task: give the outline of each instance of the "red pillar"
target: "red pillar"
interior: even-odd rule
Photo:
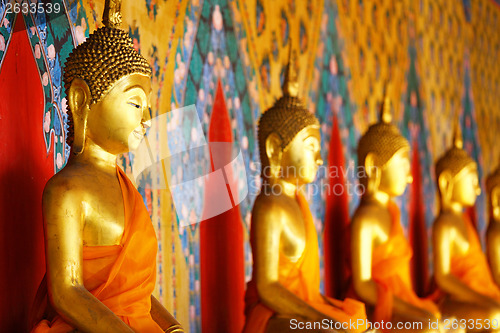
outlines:
[[[42,86],[22,15],[18,15],[13,35],[0,72],[0,233],[0,316],[0,332],[23,332],[28,330],[28,316],[36,291],[45,271],[41,202],[44,185],[54,172],[53,155],[46,152],[43,129],[44,100]]]
[[[413,182],[410,186],[409,228],[409,238],[413,251],[413,256],[411,266],[413,281],[416,292],[421,297],[426,296],[429,292],[429,285],[428,254],[428,238],[424,212],[426,208],[423,200],[422,179],[418,143],[414,142],[412,147],[411,170],[413,178]]]
[[[329,185],[326,189],[326,204],[325,221],[324,240],[325,272],[325,289],[328,296],[340,299],[344,298],[348,288],[350,241],[349,225],[348,196],[344,173],[346,171],[342,143],[338,126],[338,121],[336,116],[334,116],[328,156],[328,168],[327,176]]]
[[[200,225],[200,259],[201,303],[202,331],[206,333],[216,333],[220,332],[237,333],[242,331],[244,324],[244,303],[245,283],[244,266],[243,223],[238,205],[233,208],[219,215],[204,221]],[[209,142],[233,142],[231,124],[224,98],[222,86],[219,80],[217,87],[209,128]],[[232,156],[227,156],[223,159],[230,160]],[[210,193],[210,185],[207,185],[207,192]],[[229,185],[226,186],[230,194]],[[220,151],[217,155],[220,157]]]

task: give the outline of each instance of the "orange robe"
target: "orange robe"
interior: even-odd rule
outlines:
[[[301,194],[297,194],[297,199],[302,212],[306,230],[306,245],[302,255],[297,262],[291,262],[280,251],[279,272],[279,282],[290,291],[316,309],[335,320],[348,323],[355,322],[361,318],[366,325],[366,317],[364,304],[352,299],[346,299],[342,301],[331,299],[328,300],[335,305],[335,307],[325,301],[320,292],[320,278],[319,255],[317,234],[311,214],[306,200]],[[246,323],[243,333],[261,333],[265,332],[268,321],[275,314],[273,310],[261,303],[254,279],[248,283],[245,299],[246,305]],[[350,332],[362,332],[366,330],[366,327],[359,327]],[[252,232],[251,237],[251,245],[255,244],[256,236]]]
[[[466,226],[469,243],[469,249],[465,255],[456,255],[451,258],[451,274],[457,278],[463,283],[475,291],[479,293],[500,301],[500,290],[494,281],[487,260],[486,256],[482,250],[480,242],[477,233],[468,216],[465,213],[463,216]]]
[[[122,320],[137,332],[164,332],[150,316],[151,304],[151,295],[155,287],[157,242],[155,231],[141,196],[121,169],[117,166],[117,174],[121,188],[123,197],[125,217],[125,226],[122,238],[121,245],[107,246],[83,246],[83,274],[84,286],[97,298]],[[45,319],[41,320],[31,332],[67,333],[75,329],[57,315],[49,321]],[[41,285],[41,289],[45,288],[45,293],[41,293],[42,299],[39,303],[48,308],[46,286]]]
[[[372,278],[377,286],[377,302],[374,313],[374,321],[391,321],[393,312],[393,297],[395,296],[410,304],[428,311],[439,317],[439,311],[436,305],[430,300],[418,297],[412,287],[410,271],[410,261],[413,255],[412,250],[405,236],[400,223],[400,215],[398,207],[393,202],[389,202],[388,208],[391,215],[391,229],[388,241],[376,247],[373,252],[372,257]]]

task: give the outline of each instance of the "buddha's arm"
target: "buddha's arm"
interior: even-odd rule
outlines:
[[[434,260],[434,271],[436,282],[440,289],[451,295],[458,300],[468,302],[493,306],[498,306],[497,302],[492,299],[473,290],[458,279],[451,273],[451,262],[452,256],[453,240],[455,237],[455,232],[453,224],[454,221],[450,221],[443,219],[435,221],[433,236]]]
[[[150,313],[154,321],[165,331],[172,333],[179,333],[184,332],[180,324],[168,311],[152,294],[151,299],[151,309]]]
[[[279,263],[280,241],[285,215],[279,212],[280,208],[268,203],[263,205],[257,210],[254,209],[254,215],[252,219],[252,226],[255,237],[257,240],[254,245],[254,265],[257,290],[261,301],[267,306],[280,315],[309,320],[319,321],[331,318],[315,309],[302,299],[298,297],[279,282]]]
[[[491,271],[496,284],[500,286],[500,233],[496,230],[488,230],[487,237],[487,251],[488,259]]]
[[[377,304],[377,286],[372,277],[372,257],[375,244],[375,231],[376,226],[375,221],[371,220],[370,214],[361,213],[353,219],[352,226],[351,242],[352,262],[352,271],[353,285],[356,292],[362,300],[373,306]],[[393,314],[413,320],[424,321],[430,319],[435,320],[434,314],[430,313],[425,310],[404,301],[398,297],[393,296]]]
[[[363,220],[363,216],[358,216],[352,220],[351,244],[352,262],[352,276],[354,289],[359,297],[371,305],[375,305],[377,302],[377,287],[371,276],[372,257],[373,247],[373,237],[372,233],[362,220]]]
[[[83,221],[82,194],[63,181],[51,180],[46,187],[43,196],[43,207],[46,253],[48,293],[53,307],[64,320],[81,332],[134,332],[126,324],[86,289],[83,284],[82,271],[82,249],[83,245],[82,238]]]

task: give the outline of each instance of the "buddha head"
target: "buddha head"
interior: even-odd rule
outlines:
[[[490,217],[493,221],[500,222],[500,164],[495,171],[488,177],[486,181],[486,185],[488,197],[489,206],[491,217]]]
[[[391,123],[392,119],[390,111],[390,101],[386,94],[380,109],[380,117],[379,122],[371,125],[359,141],[357,150],[358,156],[358,165],[362,168],[362,172],[358,172],[361,185],[364,186],[366,195],[372,195],[379,191],[383,192],[392,197],[402,195],[406,188],[407,184],[412,182],[410,163],[410,147],[408,141],[400,133],[397,127]]]
[[[295,55],[290,51],[289,61],[282,86],[283,96],[275,102],[273,106],[263,113],[258,123],[258,137],[262,169],[262,176],[265,182],[274,179],[281,179],[298,186],[312,182],[315,178],[318,168],[323,162],[320,155],[320,140],[319,121],[306,107],[298,95],[298,89],[297,74],[294,67]]]
[[[123,153],[138,146],[150,121],[149,111],[151,88],[151,68],[147,60],[134,49],[131,39],[126,32],[120,29],[121,21],[121,16],[120,12],[121,0],[106,0],[103,21],[104,26],[95,31],[81,44],[76,47],[69,56],[65,65],[63,78],[68,101],[69,129],[68,143],[72,146],[73,155],[80,155],[89,143],[95,144],[111,154],[118,154]]]
[[[458,119],[457,117],[454,128],[453,141],[453,146],[437,161],[435,170],[437,183],[441,201],[441,208],[445,209],[451,204],[456,203],[463,207],[469,207],[474,205],[476,199],[480,192],[477,168],[476,162],[471,158],[463,148],[463,143]]]

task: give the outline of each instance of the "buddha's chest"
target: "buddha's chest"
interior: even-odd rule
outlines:
[[[84,224],[82,232],[83,242],[83,246],[107,246],[120,244],[125,226],[125,222],[123,198],[119,184],[109,184],[100,186],[89,186],[86,194],[86,198],[83,204],[84,220]]]
[[[300,210],[298,215],[290,215],[284,222],[280,242],[281,253],[291,261],[296,262],[302,255],[305,249],[306,245],[306,230],[304,221],[300,212]]]
[[[468,231],[463,221],[459,221],[458,218],[456,222],[452,231],[452,237],[450,237],[453,241],[451,246],[451,250],[452,254],[460,256],[464,256],[469,252],[471,245],[469,239]]]
[[[389,214],[380,214],[377,219],[370,221],[371,225],[365,227],[372,231],[373,243],[375,247],[385,244],[391,239],[392,223],[391,218]]]

